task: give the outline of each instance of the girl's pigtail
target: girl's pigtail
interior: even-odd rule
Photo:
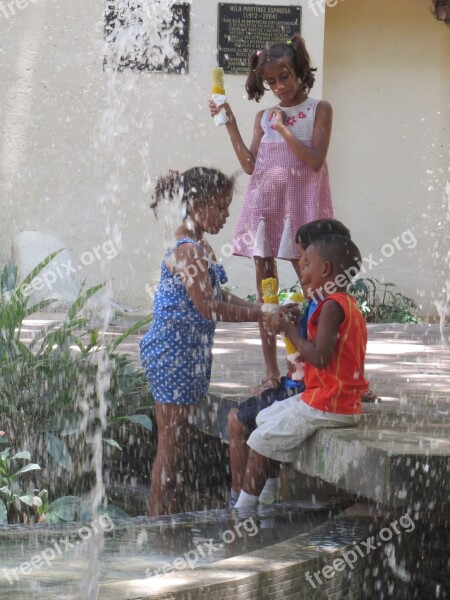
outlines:
[[[179,193],[181,178],[179,171],[169,171],[168,175],[159,177],[156,183],[154,192],[152,197],[153,201],[150,205],[150,207],[154,212],[155,216],[157,216],[157,207],[162,200],[173,200],[175,196]]]
[[[315,80],[314,72],[318,69],[311,67],[311,60],[304,41],[300,34],[296,33],[291,39],[291,46],[293,50],[297,64],[297,71],[302,84],[303,90],[307,92],[313,87]]]
[[[257,103],[263,96],[265,91],[262,78],[260,64],[260,59],[263,51],[259,50],[252,53],[249,58],[249,71],[245,87],[248,94],[248,99],[251,100],[255,99]]]

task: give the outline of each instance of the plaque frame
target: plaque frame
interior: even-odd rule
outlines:
[[[151,64],[148,59],[145,61],[128,56],[124,57],[121,56],[119,62],[115,65],[120,72],[126,69],[136,70],[140,72],[157,73],[188,73],[189,67],[189,54],[190,12],[191,2],[179,1],[172,4],[173,20],[169,23],[163,22],[161,26],[163,30],[174,27],[173,31],[175,40],[174,48],[180,61],[175,65],[166,55],[158,64]],[[108,44],[114,44],[117,36],[114,36],[114,31],[118,23],[120,27],[126,27],[127,25],[125,21],[118,16],[118,0],[106,0],[105,14],[104,19],[104,32],[105,38]],[[129,6],[133,2],[138,8],[143,0],[125,0]],[[104,69],[108,63],[108,56],[104,57]],[[175,23],[181,23],[183,27],[177,27]],[[150,47],[148,43],[142,41],[144,46]],[[146,51],[145,47],[141,56],[145,56]],[[158,48],[155,44],[152,46]]]
[[[217,53],[219,66],[223,67],[225,73],[234,74],[248,73],[248,57],[255,50],[261,49],[267,45],[275,42],[290,39],[296,31],[301,34],[302,26],[302,7],[298,5],[270,5],[239,3],[229,3],[219,2],[217,16]],[[235,35],[235,28],[230,34],[230,26],[233,15],[237,23],[239,15],[248,14],[248,20],[244,23],[267,24],[259,29],[260,37],[258,38],[256,29],[249,32],[251,36],[241,35],[240,39],[230,39]],[[272,30],[273,35],[268,36],[267,32],[271,30],[269,25],[275,21],[276,25]],[[288,19],[279,19],[279,15],[286,15]],[[226,46],[224,37],[228,37],[229,46]],[[227,22],[227,31],[223,31],[225,22]],[[291,15],[296,15],[296,19],[290,19]],[[260,19],[257,15],[264,15]]]

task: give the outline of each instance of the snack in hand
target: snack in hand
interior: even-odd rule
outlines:
[[[224,104],[227,99],[225,94],[224,79],[224,72],[222,67],[216,67],[212,69],[212,98],[215,103],[218,107]],[[214,122],[216,126],[225,124],[229,121],[224,108],[219,113],[214,116]]]
[[[222,67],[216,67],[212,69],[212,94],[225,95],[224,80],[224,72]]]
[[[275,278],[267,278],[262,280],[263,306],[262,308],[263,312],[270,312],[278,310],[279,299],[278,298],[278,280]],[[295,345],[290,340],[285,337],[284,340],[287,354],[289,360],[294,363],[299,354]],[[289,299],[290,302],[302,302],[304,298],[301,292],[292,294]],[[265,309],[264,304],[272,305],[272,306]]]
[[[278,297],[278,282],[276,278],[267,278],[262,280],[262,284],[263,302],[271,304],[279,304]]]
[[[293,292],[289,297],[287,301],[287,302],[300,303],[304,302],[304,296],[302,292]],[[285,340],[286,349],[288,356],[297,353],[297,349],[286,337]]]

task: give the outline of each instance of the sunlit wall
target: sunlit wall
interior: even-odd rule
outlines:
[[[1,212],[0,265],[10,260],[13,237],[22,230],[37,230],[57,236],[72,253],[77,279],[95,283],[111,275],[113,298],[125,305],[150,306],[146,286],[156,283],[166,235],[164,213],[156,222],[148,206],[155,178],[171,169],[183,169],[195,165],[212,165],[232,174],[240,168],[224,128],[214,128],[207,107],[210,85],[210,70],[216,62],[217,2],[193,0],[191,10],[189,73],[183,75],[124,72],[113,75],[103,69],[104,46],[103,33],[104,3],[100,0],[71,3],[60,0],[18,0],[13,14],[0,12],[0,208]],[[449,275],[446,234],[449,208],[443,191],[448,176],[449,70],[450,30],[432,17],[424,0],[334,0],[328,3],[326,21],[318,2],[303,2],[303,33],[319,74],[312,95],[327,98],[334,106],[334,124],[329,160],[336,216],[349,225],[364,255],[372,258],[370,274],[396,283],[400,290],[423,301],[427,313],[435,312],[434,302]],[[243,75],[226,75],[225,84],[245,141],[250,141],[256,111],[274,101],[269,92],[260,106],[246,100]],[[244,295],[255,289],[252,260],[225,256],[224,261],[237,294]],[[231,240],[248,176],[240,175],[229,223],[212,244],[219,250]],[[280,281],[291,286],[295,280],[290,264],[280,268]],[[111,240],[119,253],[111,259],[95,249]],[[402,233],[411,229],[418,245],[403,242]],[[373,261],[390,251],[386,244],[394,246],[394,252],[375,268]],[[254,0],[250,3],[286,5],[286,1]],[[88,251],[96,258],[88,265],[79,259]],[[325,65],[322,60],[325,28]]]
[[[367,275],[395,283],[399,290],[421,301],[427,314],[437,315],[434,302],[444,299],[442,292],[450,278],[449,262],[450,236],[450,191],[444,192],[449,176],[450,109],[450,29],[433,18],[427,0],[340,0],[334,8],[327,8],[325,38],[324,95],[334,106],[334,126],[329,158],[333,196],[337,216],[349,225],[364,256],[372,259],[364,264],[369,267]]]
[[[11,244],[15,235],[24,230],[36,230],[58,236],[71,251],[77,279],[94,283],[111,274],[113,281],[113,297],[124,305],[150,306],[145,287],[157,281],[164,240],[164,215],[156,222],[148,206],[155,178],[171,169],[180,170],[196,165],[211,165],[233,174],[239,167],[225,129],[216,129],[209,115],[210,71],[216,64],[217,30],[217,3],[210,0],[193,0],[191,10],[189,71],[186,75],[127,72],[117,73],[115,77],[103,70],[104,45],[103,38],[104,3],[100,0],[73,3],[60,0],[19,0],[13,14],[0,15],[0,203],[2,218],[2,232],[0,236],[0,260],[3,264],[11,257]],[[250,141],[255,115],[260,107],[244,98],[244,75],[226,75],[226,86],[245,140]],[[324,15],[321,10],[317,16],[305,6],[303,10],[303,31],[314,62],[319,68],[315,94],[321,94]],[[253,290],[253,266],[250,260],[225,258],[230,278],[241,295]],[[214,244],[218,249],[231,240],[247,176],[241,175],[229,222]],[[82,264],[80,256],[111,240],[117,245],[118,255],[112,260],[95,259],[90,265]],[[270,0],[251,3],[281,5],[286,2]],[[260,105],[268,105],[274,100],[269,96]]]

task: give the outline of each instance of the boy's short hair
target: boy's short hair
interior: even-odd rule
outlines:
[[[305,224],[299,227],[297,231],[295,241],[305,249],[316,239],[325,235],[339,235],[351,239],[350,230],[341,222],[335,219],[320,219]]]
[[[339,273],[347,273],[352,272],[351,278],[355,277],[360,271],[362,260],[360,252],[358,248],[351,239],[342,235],[324,235],[314,240],[310,244],[317,248],[322,258],[330,262]]]

